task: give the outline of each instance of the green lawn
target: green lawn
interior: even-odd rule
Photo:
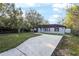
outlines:
[[[29,38],[35,36],[40,35],[38,34],[31,33],[27,32],[29,33],[21,33],[17,34],[19,33],[9,34],[0,34],[0,52],[2,52],[15,47],[17,46]]]
[[[67,55],[79,56],[79,36],[69,35],[65,35],[59,44],[55,51],[56,53],[56,55]],[[57,54],[57,53],[58,53],[59,54]]]

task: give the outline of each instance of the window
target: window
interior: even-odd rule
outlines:
[[[45,30],[46,32],[46,27]]]
[[[59,31],[59,28],[57,27],[53,30],[57,32]]]
[[[47,28],[43,28],[46,30],[44,31],[49,31],[49,29]]]

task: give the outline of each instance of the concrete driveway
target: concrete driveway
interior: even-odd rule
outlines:
[[[43,34],[40,36],[34,37],[27,40],[23,43],[17,47],[13,49],[7,51],[0,54],[0,56],[50,56],[53,52],[56,47],[62,38],[64,36],[57,35],[53,35]]]

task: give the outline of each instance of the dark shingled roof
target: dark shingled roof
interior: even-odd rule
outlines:
[[[47,25],[38,25],[37,28],[46,28],[57,27],[65,27],[66,29],[66,26],[58,24],[49,24]]]

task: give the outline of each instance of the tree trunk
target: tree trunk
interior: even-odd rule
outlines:
[[[18,33],[22,32],[21,31],[20,27],[18,30]]]

